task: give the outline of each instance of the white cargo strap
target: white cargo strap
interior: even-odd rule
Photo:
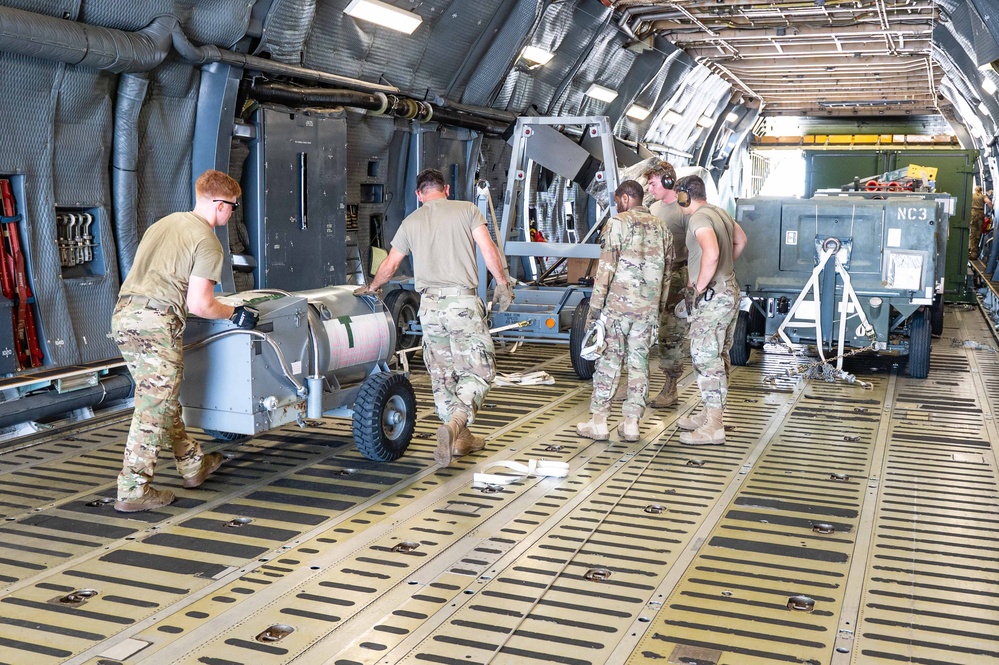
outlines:
[[[555,385],[555,380],[551,375],[543,371],[536,371],[528,373],[497,373],[494,379],[494,385],[498,387],[510,386],[521,385],[519,386],[540,385]]]
[[[482,472],[473,474],[473,485],[505,485],[528,476],[538,476],[562,478],[568,476],[569,464],[561,461],[532,459],[526,464],[508,460],[489,463],[485,468],[490,469],[502,467],[518,475],[499,474]]]

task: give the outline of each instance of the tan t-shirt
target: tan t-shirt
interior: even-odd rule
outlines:
[[[186,299],[190,276],[200,277],[218,283],[221,279],[224,255],[221,244],[208,222],[192,212],[177,212],[160,219],[147,229],[141,240],[132,266],[120,290],[120,296],[132,295],[149,297],[160,302],[176,306],[178,312],[186,313]]]
[[[721,279],[726,279],[734,274],[734,221],[725,210],[711,204],[704,204],[687,219],[686,243],[688,252],[688,270],[689,280],[692,284],[696,284],[699,274],[702,255],[701,247],[695,235],[696,231],[702,228],[710,228],[714,230],[719,248],[719,258],[714,278]]]
[[[687,249],[684,243],[679,241],[686,236],[685,222],[683,210],[676,202],[665,204],[656,200],[650,207],[650,212],[666,224],[674,240],[674,265],[686,261],[688,257]]]
[[[472,235],[473,231],[487,222],[477,207],[470,202],[446,200],[442,198],[429,201],[404,219],[398,231],[391,242],[393,248],[413,258],[415,285],[417,290],[432,287],[444,288],[449,287],[478,288],[478,277],[475,242]]]

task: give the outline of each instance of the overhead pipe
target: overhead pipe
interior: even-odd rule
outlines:
[[[282,83],[254,81],[249,88],[250,95],[258,100],[278,103],[289,106],[312,106],[329,107],[344,106],[367,109],[380,114],[423,122],[435,121],[443,124],[461,127],[495,135],[504,133],[517,117],[512,113],[502,122],[460,112],[449,107],[395,95],[387,95],[381,92],[369,93],[348,90],[321,88],[305,88]]]
[[[194,46],[186,36],[176,17],[165,15],[157,17],[147,26],[136,32],[114,30],[6,7],[0,7],[0,50],[35,57],[121,73],[150,71],[163,62],[172,47],[186,63],[203,65],[216,62],[276,76],[285,76],[356,91],[390,94],[401,92],[397,87],[364,81],[223,49],[214,45]],[[437,105],[400,96],[395,114],[404,117],[428,119],[432,113],[440,122],[491,133],[501,133],[517,119],[514,114],[490,108],[466,106],[452,101]]]
[[[49,391],[28,395],[15,400],[0,403],[0,428],[57,417],[81,408],[92,408],[104,403],[108,403],[125,399],[133,394],[134,384],[130,376],[125,374],[107,376],[99,381],[98,385],[63,393]]]
[[[179,25],[175,16],[158,16],[147,26],[135,32],[127,32],[90,25],[7,7],[0,7],[0,50],[38,58],[120,73],[149,71],[161,64],[169,51],[171,35]]]

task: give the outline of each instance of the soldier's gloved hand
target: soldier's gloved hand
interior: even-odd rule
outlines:
[[[259,319],[259,311],[254,307],[246,305],[235,306],[234,312],[229,320],[239,328],[247,330],[251,330],[255,328]]]
[[[369,286],[365,285],[366,286],[361,286],[354,290],[353,293],[354,296],[358,296],[375,295],[375,291],[371,290]]]
[[[498,307],[498,311],[503,312],[507,311],[512,303],[514,302],[514,293],[512,284],[508,283],[504,285],[497,285],[493,295],[495,301]]]

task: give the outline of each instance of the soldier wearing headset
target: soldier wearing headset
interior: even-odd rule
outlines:
[[[680,442],[687,445],[720,445],[725,443],[723,413],[727,396],[729,357],[741,296],[734,270],[735,261],[746,247],[747,237],[740,225],[723,209],[706,202],[705,184],[699,176],[685,176],[675,183],[677,202],[687,216],[686,245],[688,252],[688,299],[690,352],[704,408],[697,415],[681,419],[677,425],[684,431],[680,436]]]

